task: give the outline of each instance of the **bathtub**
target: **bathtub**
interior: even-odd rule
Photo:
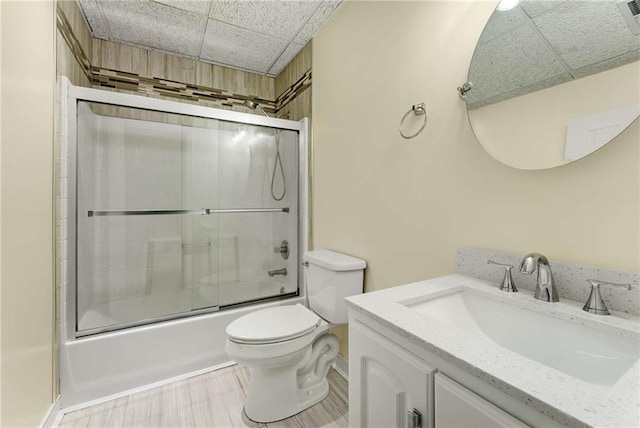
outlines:
[[[276,306],[303,303],[303,297],[293,297],[288,299],[225,310],[213,313],[143,326],[64,342],[60,351],[61,379],[61,408],[67,408],[166,380],[224,366],[231,363],[224,350],[226,325],[243,315],[261,309]]]

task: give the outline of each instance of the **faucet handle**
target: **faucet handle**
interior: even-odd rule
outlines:
[[[513,265],[500,263],[494,261],[489,259],[486,264],[491,264],[501,266],[505,268],[504,276],[501,284],[498,288],[502,291],[511,292],[518,292],[518,291],[513,280],[511,270],[512,272]]]
[[[629,290],[632,288],[630,283],[615,283],[602,281],[600,280],[589,279],[587,280],[590,284],[591,282],[592,287],[597,287],[601,285],[604,286],[608,286],[614,288],[623,288]]]
[[[607,286],[614,288],[624,288],[631,291],[631,284],[624,284],[614,283],[591,279],[586,280],[591,284],[592,288],[589,296],[583,308],[584,311],[599,315],[610,315],[610,314],[602,298],[600,291],[600,285]]]

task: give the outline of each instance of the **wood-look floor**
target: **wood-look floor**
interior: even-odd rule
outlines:
[[[258,424],[248,419],[243,411],[243,404],[248,386],[249,376],[248,370],[236,365],[120,398],[65,414],[59,426],[60,428],[111,427],[230,427],[318,428],[322,427],[335,428],[348,426],[348,382],[331,368],[328,375],[330,394],[325,400],[294,416],[284,420],[267,424]]]

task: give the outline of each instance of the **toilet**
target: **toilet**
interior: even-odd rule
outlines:
[[[304,253],[303,259],[307,268],[306,285],[309,308],[300,304],[268,308],[242,316],[228,325],[225,349],[229,357],[237,363],[250,369],[250,382],[244,406],[245,413],[252,421],[265,423],[280,420],[294,415],[323,400],[330,393],[326,376],[330,366],[338,354],[339,344],[337,337],[329,332],[330,328],[337,324],[347,323],[347,309],[343,298],[362,293],[363,285],[363,272],[367,263],[360,259],[328,250],[317,250]]]

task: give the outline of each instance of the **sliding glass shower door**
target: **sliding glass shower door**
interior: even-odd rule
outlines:
[[[298,132],[190,116],[79,101],[77,124],[77,335],[86,335],[215,310],[239,304],[298,293]]]

